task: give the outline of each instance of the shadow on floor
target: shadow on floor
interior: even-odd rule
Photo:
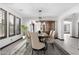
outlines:
[[[34,50],[33,55],[38,55],[38,54],[41,55],[65,55],[59,48],[58,50],[58,48],[54,43],[54,47],[50,44],[48,44],[48,48],[45,53],[46,54],[44,54],[42,50],[42,53],[41,51],[37,54],[37,52],[35,51]],[[26,55],[27,55],[26,51],[25,54]]]

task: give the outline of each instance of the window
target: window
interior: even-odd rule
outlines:
[[[17,35],[21,33],[20,26],[21,28],[21,19],[17,17],[15,19],[15,34],[17,34]]]
[[[7,18],[6,15],[7,17],[7,12],[1,8],[0,9],[0,38],[8,37],[7,36]]]
[[[15,35],[15,19],[14,14],[13,16],[10,12],[9,14],[9,36],[11,36]]]

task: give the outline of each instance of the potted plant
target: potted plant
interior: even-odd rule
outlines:
[[[27,25],[21,25],[21,29],[23,36],[23,40],[25,37],[25,35],[28,28]]]

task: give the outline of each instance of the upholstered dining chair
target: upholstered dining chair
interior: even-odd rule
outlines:
[[[24,52],[28,54],[28,55],[32,54],[32,48],[31,39],[30,32],[26,32],[26,52]]]
[[[49,34],[49,37],[51,37],[53,32],[53,30],[51,30]]]
[[[45,43],[43,43],[39,41],[37,33],[33,32],[30,33],[31,39],[32,49],[32,53],[33,55],[33,51],[39,52],[37,53],[38,55],[40,51],[43,51],[45,55]]]
[[[25,41],[30,42],[31,37],[30,36],[30,32],[26,32],[26,38],[27,40]]]
[[[48,44],[52,44],[54,47],[55,37],[55,31],[51,31],[50,36],[47,41]]]

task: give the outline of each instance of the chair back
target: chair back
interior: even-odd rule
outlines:
[[[55,31],[52,31],[50,37],[50,39],[49,37],[47,43],[54,43],[55,41],[55,37],[54,39],[55,33]]]
[[[26,35],[27,42],[30,42],[31,41],[30,32],[27,32]]]
[[[51,30],[49,35],[51,38],[53,31],[53,30]]]
[[[31,39],[30,32],[27,32],[27,35],[28,39]]]
[[[55,39],[55,31],[53,31],[51,38],[54,39]]]
[[[40,42],[38,38],[38,37],[37,33],[33,32],[30,33],[31,38],[31,42],[33,50],[34,49],[41,49],[45,47],[45,44]]]

